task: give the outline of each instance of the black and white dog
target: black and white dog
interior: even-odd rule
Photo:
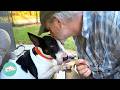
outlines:
[[[61,66],[60,63],[61,65],[63,61],[63,57],[64,58],[66,54],[65,53],[64,48],[61,43],[57,40],[56,40],[50,36],[45,36],[42,38],[37,36],[30,33],[28,33],[28,35],[30,39],[33,43],[35,46],[35,47],[25,52],[24,55],[20,56],[17,60],[12,60],[6,63],[10,63],[10,62],[14,64],[15,65],[11,66],[8,64],[5,68],[4,66],[1,72],[0,77],[2,79],[50,79],[54,73],[55,73],[60,70],[61,70]],[[16,70],[13,74],[12,70]],[[10,67],[7,67],[8,66]]]

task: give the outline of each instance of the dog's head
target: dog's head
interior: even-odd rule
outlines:
[[[49,55],[55,59],[55,61],[56,59],[58,64],[62,64],[63,61],[66,56],[67,58],[67,55],[63,46],[59,41],[54,39],[54,38],[50,36],[46,36],[42,37],[42,38],[37,36],[30,33],[28,33],[30,39],[36,47],[40,47],[42,50],[44,54]]]

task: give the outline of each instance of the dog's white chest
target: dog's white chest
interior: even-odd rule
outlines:
[[[32,50],[30,50],[30,55],[37,69],[38,73],[38,77],[39,79],[43,77],[44,77],[44,76],[46,73],[55,63],[53,63],[53,60],[49,61],[50,60],[47,60],[39,55],[37,55],[35,56],[32,52]]]

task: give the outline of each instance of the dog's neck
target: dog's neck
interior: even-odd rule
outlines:
[[[31,57],[37,56],[44,60],[47,60],[50,61],[54,59],[49,55],[44,54],[41,48],[37,47],[35,47],[30,50]]]
[[[50,70],[48,69],[54,65],[57,65],[57,63],[55,59],[52,59],[50,55],[46,55],[41,51],[43,50],[39,48],[37,49],[41,52],[39,53],[42,53],[42,55],[40,54],[34,54],[33,50],[31,48],[30,53],[31,60],[34,62],[36,69],[37,67],[38,77],[39,78],[41,78],[44,72],[45,74],[47,70]],[[35,49],[34,47],[33,49]],[[44,56],[43,57],[43,55],[44,55]],[[48,58],[45,58],[46,57]],[[48,59],[49,58],[51,59]]]

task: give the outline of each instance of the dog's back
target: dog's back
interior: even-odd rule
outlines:
[[[0,74],[1,74],[0,77],[2,79],[36,79],[40,78],[38,79],[47,78],[43,76],[46,76],[44,75],[47,70],[51,67],[53,66],[53,60],[49,61],[48,61],[39,55],[36,55],[33,50],[35,49],[33,48],[27,51],[21,56],[16,60],[12,60],[10,59],[4,66]],[[11,74],[12,73],[14,74]]]
[[[1,72],[1,78],[4,79],[4,78],[7,79],[30,79],[34,78],[38,79],[39,77],[39,79],[46,78],[46,79],[51,77],[54,73],[61,69],[60,67],[60,63],[61,65],[63,61],[63,57],[65,56],[65,52],[64,48],[60,42],[61,41],[56,40],[50,36],[45,36],[42,38],[37,36],[30,33],[28,33],[30,39],[33,43],[35,46],[34,48],[29,51],[25,52],[25,54],[20,57],[17,61],[12,61],[10,60],[7,64],[6,66],[6,63],[2,71]],[[35,50],[36,53],[35,53],[31,50]],[[10,65],[11,62],[13,66]]]
[[[19,60],[12,60],[10,59],[4,66],[1,72],[0,78],[3,79],[34,79],[35,78],[30,72],[29,74],[28,67],[29,69],[31,65],[30,64],[31,62],[33,67],[34,65],[34,64],[31,59],[30,55],[30,51],[28,51],[24,53],[25,54],[21,56],[17,59]],[[11,69],[14,68],[14,70]]]

